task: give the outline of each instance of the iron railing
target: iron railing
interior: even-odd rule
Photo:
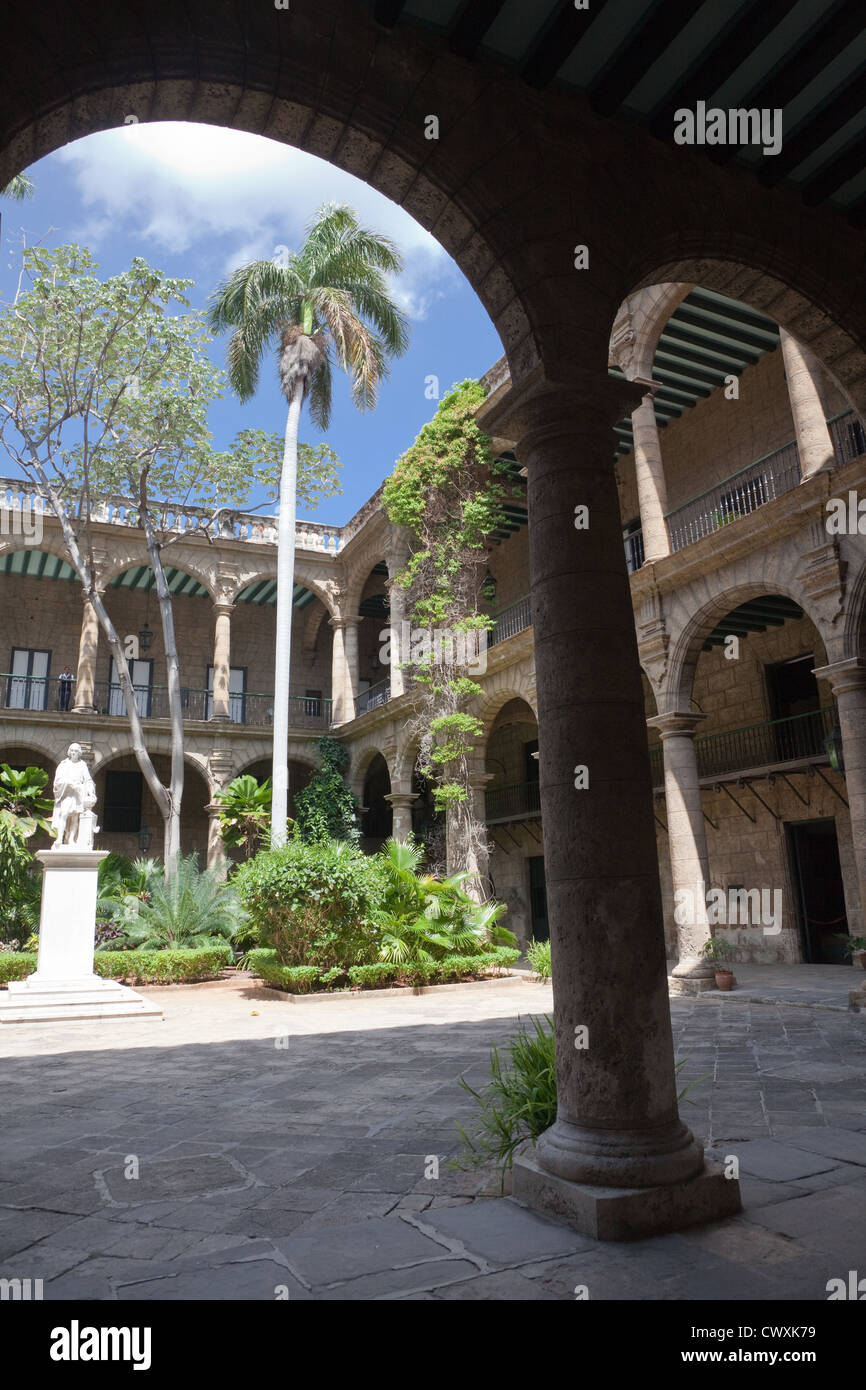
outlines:
[[[377,683],[355,697],[355,716],[359,717],[370,710],[381,707],[391,699],[391,683],[389,678]]]
[[[767,767],[826,755],[825,742],[837,720],[837,713],[833,705],[803,714],[742,727],[696,738],[695,747],[699,778],[707,778],[755,767]],[[650,750],[653,786],[664,786],[664,767],[662,746]]]
[[[531,604],[530,596],[526,595],[504,609],[495,616],[494,626],[487,632],[487,647],[503,641],[532,626]]]
[[[37,678],[0,673],[5,708],[26,711],[61,711],[61,699],[57,677]],[[269,726],[273,724],[274,696],[270,694],[255,692],[231,692],[229,700],[229,717],[232,723],[251,726]],[[290,727],[295,728],[328,728],[331,721],[331,700],[322,697],[292,696],[290,702]],[[161,685],[136,685],[134,689],[138,713],[144,719],[165,719],[169,717],[168,688]],[[126,717],[126,706],[122,688],[118,682],[100,681],[93,685],[93,703],[98,715]],[[213,717],[213,692],[207,689],[181,686],[181,703],[184,720],[206,721]],[[74,685],[68,706],[73,707],[77,698]]]
[[[789,442],[667,514],[671,553],[676,552],[794,489],[802,481],[797,442]],[[866,452],[866,432],[854,411],[845,411],[827,422],[838,465],[844,464]]]
[[[488,789],[485,795],[485,817],[487,823],[524,817],[541,815],[539,782],[535,781]]]
[[[692,499],[668,514],[667,519],[672,553],[708,536],[771,501],[793,490],[802,480],[796,443],[789,443],[746,467],[706,492]]]

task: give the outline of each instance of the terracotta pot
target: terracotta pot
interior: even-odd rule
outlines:
[[[858,955],[859,962],[861,969],[866,970],[866,951],[860,951]]]
[[[734,976],[732,971],[727,969],[715,969],[715,980],[718,989],[728,991],[732,989],[734,982]]]

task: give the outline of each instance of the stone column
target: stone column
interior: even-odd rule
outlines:
[[[219,601],[214,604],[215,623],[214,634],[212,719],[223,722],[230,722],[230,657],[231,635],[231,615],[234,610],[234,603]]]
[[[223,877],[227,875],[228,859],[225,845],[220,834],[219,814],[222,808],[219,802],[211,801],[205,805],[208,820],[207,868],[216,871]]]
[[[348,712],[346,717],[350,720],[355,717],[355,698],[358,692],[358,674],[359,668],[358,645],[358,625],[362,620],[359,614],[344,618],[345,633],[344,637],[345,655],[345,679],[346,685],[345,706]]]
[[[346,722],[354,716],[354,709],[346,710],[346,667],[345,644],[346,625],[344,620],[331,617],[329,623],[333,630],[332,653],[332,676],[331,685],[332,707],[332,724],[338,725]]]
[[[866,936],[866,662],[861,658],[850,658],[814,670],[815,678],[829,680],[838,707],[843,749],[844,771],[849,809],[854,863],[856,867],[860,905],[860,920],[848,924],[851,935]]]
[[[669,851],[676,915],[678,962],[672,973],[670,984],[673,992],[693,994],[715,987],[714,966],[700,955],[701,946],[711,937],[707,915],[706,893],[709,886],[709,864],[694,738],[696,729],[707,716],[688,712],[669,712],[647,720],[648,726],[658,729],[661,737],[664,762]]]
[[[99,633],[99,622],[93,605],[86,594],[83,594],[84,608],[81,627],[74,699],[73,712],[85,714],[95,713],[95,682]]]
[[[614,470],[613,424],[633,402],[635,388],[597,373],[581,375],[574,390],[547,382],[538,374],[485,416],[484,429],[513,440],[528,474],[530,564],[538,696],[540,786],[554,986],[558,1119],[515,1164],[514,1194],[533,1205],[558,1212],[598,1239],[623,1239],[684,1226],[739,1209],[737,1184],[725,1180],[720,1166],[705,1168],[702,1149],[678,1115],[650,770],[641,679]]]
[[[419,793],[407,792],[394,792],[385,795],[384,799],[391,804],[393,812],[392,834],[395,839],[405,840],[412,830],[412,806],[419,797]]]
[[[819,390],[820,366],[813,353],[782,328],[780,334],[789,398],[796,434],[802,477],[804,481],[818,472],[835,467],[835,454]]]
[[[654,411],[652,393],[648,393],[632,415],[635,469],[643,542],[645,563],[665,557],[671,552],[665,516],[668,509],[666,486],[658,428]]]

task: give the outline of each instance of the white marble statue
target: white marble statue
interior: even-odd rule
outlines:
[[[93,809],[96,803],[96,790],[88,768],[83,759],[81,746],[74,742],[68,749],[67,756],[58,766],[53,783],[54,807],[51,824],[57,833],[53,849],[93,850],[94,837],[99,829]]]

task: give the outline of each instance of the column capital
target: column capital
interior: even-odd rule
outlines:
[[[708,717],[704,714],[687,711],[670,711],[650,718],[646,721],[648,727],[657,729],[662,740],[677,736],[693,737],[700,724]]]
[[[481,772],[469,773],[468,780],[469,784],[472,788],[477,789],[485,788],[495,777],[496,773]]]
[[[394,792],[385,795],[383,799],[390,803],[394,808],[403,808],[410,807],[415,801],[419,799],[420,793],[410,792]]]
[[[814,668],[812,673],[818,680],[830,680],[834,696],[853,690],[866,690],[866,661],[859,657],[851,657],[822,667]]]
[[[213,606],[214,613],[218,616],[228,616],[235,611],[236,603],[227,599],[220,598],[214,601]]]
[[[362,615],[337,615],[329,617],[328,621],[330,626],[335,629],[340,628],[344,629],[348,627],[355,626],[362,621]]]
[[[597,425],[612,428],[619,419],[632,413],[641,403],[648,387],[609,374],[598,368],[578,373],[569,380],[550,380],[540,367],[516,387],[512,387],[503,401],[484,415],[483,426],[486,431],[515,444],[531,448],[549,437],[569,432],[584,433],[588,418],[594,418]]]

